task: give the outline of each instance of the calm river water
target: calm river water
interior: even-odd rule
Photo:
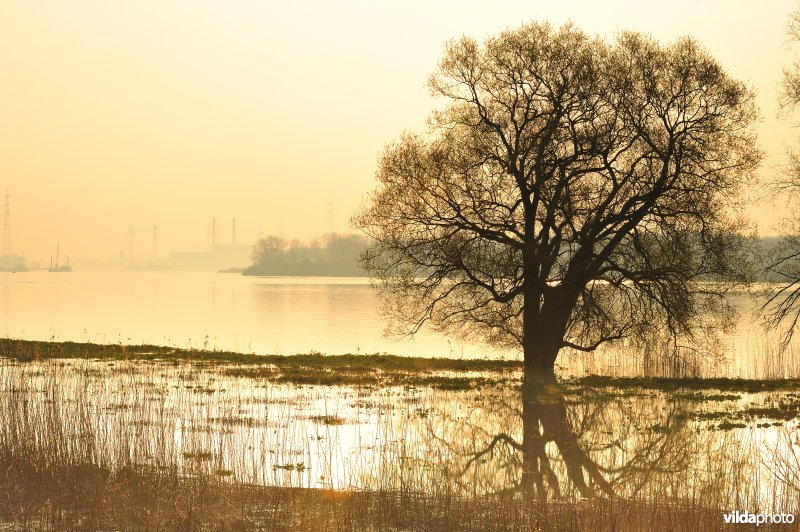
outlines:
[[[141,343],[273,354],[307,353],[314,350],[328,354],[385,352],[400,355],[473,357],[499,354],[488,349],[452,341],[434,334],[421,334],[412,339],[384,338],[385,324],[377,313],[377,296],[365,278],[303,277],[246,277],[241,275],[205,272],[175,272],[81,271],[66,273],[32,272],[0,274],[2,304],[0,334],[12,338],[109,343]]]
[[[0,273],[0,335],[12,338],[103,343],[150,344],[211,349],[264,354],[292,354],[316,351],[328,354],[385,352],[400,355],[456,357],[497,357],[518,358],[518,354],[463,343],[428,332],[409,339],[386,338],[383,333],[385,324],[377,310],[378,300],[367,279],[328,277],[247,277],[236,274],[199,272],[107,271],[63,273],[34,272]],[[800,349],[797,342],[782,354],[777,351],[778,335],[766,332],[751,320],[752,302],[741,296],[739,305],[743,308],[737,330],[725,339],[723,360],[694,360],[691,348],[659,368],[641,361],[641,353],[623,355],[618,352],[560,357],[562,373],[642,374],[679,373],[767,378],[800,376]]]

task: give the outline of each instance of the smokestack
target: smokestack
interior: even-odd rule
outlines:
[[[232,223],[232,245],[236,245],[236,220],[237,219],[233,218]]]

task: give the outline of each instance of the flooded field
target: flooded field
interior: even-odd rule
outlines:
[[[189,363],[106,360],[36,360],[25,362],[4,358],[0,367],[0,457],[6,462],[29,462],[42,471],[89,465],[107,471],[131,471],[141,475],[210,479],[222,485],[313,489],[333,493],[387,494],[485,503],[496,499],[579,505],[594,498],[644,506],[652,511],[672,506],[718,515],[733,508],[795,514],[800,510],[800,393],[789,380],[769,384],[737,380],[680,382],[641,380],[638,384],[610,379],[601,383],[573,380],[547,390],[525,390],[515,380],[458,391],[426,386],[339,386],[284,384],[270,379],[236,376],[229,365],[204,362]]]

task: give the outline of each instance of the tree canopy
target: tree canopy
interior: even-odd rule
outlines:
[[[558,351],[565,347],[589,352],[608,342],[670,340],[671,344],[721,323],[730,309],[724,296],[735,284],[748,282],[747,222],[737,213],[742,190],[751,182],[760,157],[752,127],[757,115],[752,90],[728,76],[699,44],[687,37],[665,46],[641,34],[626,31],[611,41],[589,36],[569,23],[559,28],[534,22],[487,39],[482,45],[469,36],[450,42],[428,86],[445,104],[431,115],[427,133],[406,133],[385,148],[377,172],[378,187],[353,221],[374,240],[361,262],[380,288],[386,311],[399,331],[413,333],[426,323],[441,331],[524,351],[526,370],[551,374]]]

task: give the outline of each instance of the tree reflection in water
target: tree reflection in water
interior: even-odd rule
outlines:
[[[623,496],[632,498],[648,487],[648,495],[667,495],[668,479],[687,472],[692,462],[692,445],[687,445],[686,417],[678,415],[676,403],[654,402],[630,401],[630,398],[587,392],[590,396],[576,399],[574,392],[553,384],[544,387],[534,384],[521,387],[514,405],[514,395],[497,396],[488,407],[496,415],[505,416],[508,423],[493,433],[486,428],[488,424],[474,424],[467,418],[460,434],[475,436],[460,442],[450,441],[453,455],[464,459],[455,480],[465,488],[488,493],[512,493],[541,500]]]

